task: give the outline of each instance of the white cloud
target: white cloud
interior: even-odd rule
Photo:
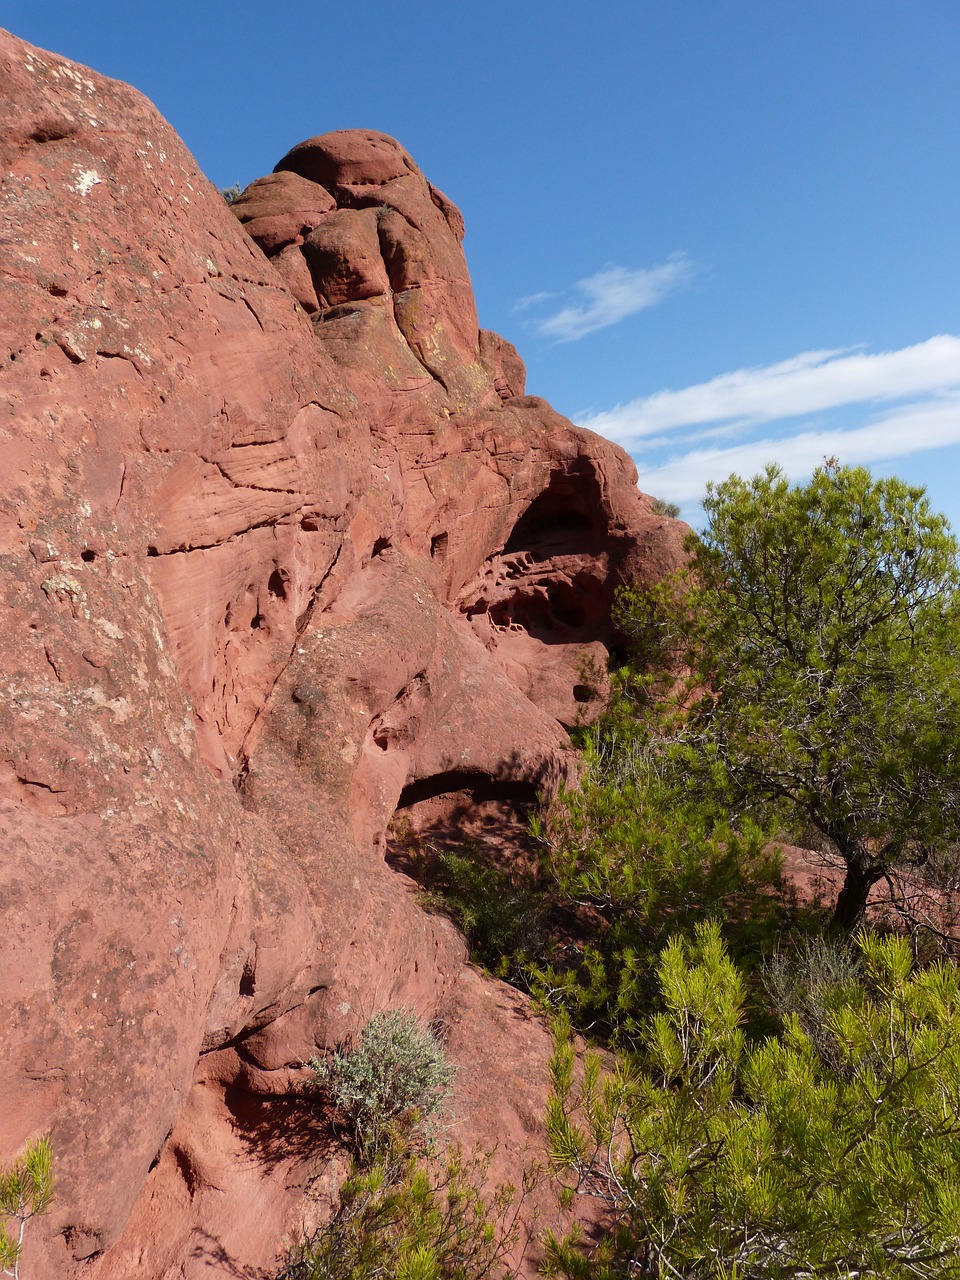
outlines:
[[[960,337],[940,334],[914,346],[873,355],[836,350],[810,351],[772,365],[737,370],[685,389],[661,391],[587,418],[581,424],[625,445],[670,428],[739,420],[744,427],[863,402],[907,397],[960,387]]]
[[[565,307],[535,325],[540,335],[562,342],[576,341],[593,332],[610,326],[641,310],[651,307],[687,282],[693,274],[694,266],[683,253],[674,253],[666,262],[654,267],[634,270],[614,266],[577,282],[576,287],[585,300],[583,304]],[[532,305],[551,295],[531,295],[531,299],[521,299],[522,305]]]
[[[640,489],[671,501],[691,504],[703,496],[707,481],[723,479],[732,472],[751,477],[769,462],[776,462],[794,479],[808,475],[825,457],[836,456],[842,464],[872,463],[960,442],[960,392],[954,392],[894,409],[860,427],[846,430],[810,430],[782,438],[766,438],[723,449],[694,449],[654,467],[640,466]]]
[[[520,298],[513,305],[512,310],[515,312],[523,311],[543,303],[558,296],[557,293],[550,291],[540,291]]]

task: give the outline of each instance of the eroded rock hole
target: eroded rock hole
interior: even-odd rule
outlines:
[[[271,574],[268,580],[267,588],[269,593],[276,598],[282,601],[286,600],[287,596],[287,585],[284,575],[276,568]]]
[[[449,794],[467,792],[477,804],[489,801],[506,801],[512,804],[525,806],[536,803],[538,792],[536,784],[530,780],[505,778],[499,779],[488,773],[477,770],[450,770],[410,783],[402,790],[397,806],[397,812],[428,800]]]
[[[569,597],[565,597],[556,592],[551,592],[549,598],[553,615],[556,620],[573,630],[583,627],[586,619],[585,611],[579,603]]]
[[[371,559],[376,557],[382,554],[390,548],[392,544],[389,538],[382,537],[377,539],[373,545],[371,553]]]
[[[549,591],[539,588],[515,591],[510,597],[489,606],[490,618],[497,627],[504,629],[521,629],[545,643],[565,643],[577,636],[587,627],[589,621],[582,592],[567,584],[551,583]],[[469,616],[480,611],[476,606]]]
[[[432,536],[431,540],[430,553],[432,558],[442,560],[446,558],[449,540],[449,535],[445,532]]]
[[[443,864],[442,849],[453,851],[482,867],[499,868],[508,873],[502,885],[512,882],[516,871],[524,878],[536,867],[537,854],[529,833],[529,815],[539,800],[538,788],[534,780],[495,776],[479,770],[451,770],[409,784],[401,794],[400,803],[387,832],[386,862],[428,886]],[[479,881],[468,876],[475,889],[479,883],[490,887],[489,876],[482,872]]]
[[[29,138],[33,141],[42,144],[63,140],[72,137],[77,131],[77,126],[70,121],[42,121],[35,126]]]
[[[254,995],[256,986],[255,979],[255,970],[250,961],[247,961],[244,966],[239,985],[239,995],[249,997]]]
[[[191,1198],[195,1195],[202,1185],[202,1179],[198,1168],[191,1154],[178,1144],[173,1147],[173,1154],[178,1170]]]
[[[96,559],[96,552],[89,548],[88,548],[81,552],[81,560],[87,563],[93,563]]]
[[[596,532],[596,524],[586,514],[548,493],[535,500],[515,526],[505,547],[505,554],[526,552],[538,560],[566,554],[581,554],[589,547]]]
[[[506,554],[526,552],[536,561],[564,555],[590,555],[598,553],[605,542],[608,522],[600,483],[591,463],[586,458],[573,461],[568,470],[554,472],[545,488],[521,516],[514,528],[504,549]]]

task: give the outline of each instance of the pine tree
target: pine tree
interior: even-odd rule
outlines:
[[[0,1216],[8,1219],[7,1225],[0,1224],[0,1268],[3,1274],[19,1280],[22,1247],[27,1224],[31,1218],[43,1213],[52,1202],[54,1190],[53,1159],[52,1146],[49,1137],[41,1137],[27,1145],[26,1149],[9,1170],[0,1170]],[[9,1230],[10,1220],[18,1225],[12,1236]]]
[[[657,592],[628,592],[621,607],[622,622],[649,657],[651,642],[659,642],[690,675],[691,698],[681,754],[694,788],[720,790],[733,816],[752,814],[765,825],[772,817],[816,831],[845,865],[845,880],[836,905],[836,923],[852,933],[861,919],[871,887],[899,864],[919,863],[960,837],[960,569],[957,545],[944,517],[932,513],[923,490],[830,463],[817,470],[808,484],[793,487],[775,466],[748,482],[736,476],[709,490],[704,502],[708,523],[679,582]]]
[[[573,1238],[548,1240],[547,1273],[570,1280],[611,1280],[627,1276],[777,1280],[788,1277],[882,1277],[886,1280],[960,1277],[960,972],[944,963],[916,971],[905,940],[859,936],[855,963],[843,974],[805,976],[816,990],[817,1028],[795,1011],[786,1012],[783,1033],[750,1044],[742,1032],[745,982],[726,952],[716,925],[704,925],[693,943],[673,940],[662,955],[658,973],[666,1011],[650,1020],[642,1059],[605,1070],[598,1055],[587,1054],[581,1083],[575,1088],[575,1055],[565,1027],[558,1029],[548,1125],[556,1165],[573,1178],[571,1188],[604,1202],[613,1225],[600,1245],[588,1250]]]

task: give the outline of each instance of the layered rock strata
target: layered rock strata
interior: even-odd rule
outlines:
[[[132,89],[0,33],[0,272],[0,435],[5,476],[0,491],[0,901],[3,905],[0,981],[0,1159],[11,1159],[33,1135],[51,1133],[57,1156],[58,1195],[48,1216],[30,1225],[25,1261],[31,1280],[267,1274],[285,1237],[312,1211],[318,1168],[317,1116],[296,1098],[304,1060],[387,1007],[407,1006],[442,1025],[459,1071],[452,1124],[463,1142],[499,1140],[495,1170],[516,1177],[525,1149],[538,1142],[548,1038],[519,995],[471,969],[454,927],[421,909],[413,885],[384,862],[385,834],[394,812],[448,797],[522,807],[569,770],[566,729],[595,705],[588,675],[606,660],[611,592],[624,577],[657,577],[679,557],[679,526],[654,514],[626,455],[525,394],[523,365],[510,343],[478,329],[458,213],[392,138],[362,130],[311,138],[228,207],[154,108]]]

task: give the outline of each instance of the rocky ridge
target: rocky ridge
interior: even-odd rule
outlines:
[[[525,394],[523,364],[511,344],[478,327],[457,210],[392,138],[365,130],[330,134],[301,143],[229,208],[155,109],[132,89],[0,32],[0,278],[0,437],[6,474],[0,493],[0,722],[0,875],[4,920],[0,974],[0,1159],[11,1159],[33,1135],[50,1132],[57,1152],[58,1194],[50,1214],[30,1226],[25,1265],[32,1280],[258,1276],[315,1201],[316,1138],[310,1113],[293,1098],[304,1059],[386,1007],[407,1006],[442,1024],[458,1072],[454,1130],[464,1142],[499,1140],[494,1172],[513,1176],[539,1138],[548,1038],[517,993],[471,969],[454,927],[421,909],[413,885],[383,860],[393,815],[432,819],[455,803],[475,815],[520,809],[569,770],[566,728],[595,706],[585,673],[603,669],[612,592],[625,577],[659,577],[680,555],[680,526],[656,514],[627,455]]]

